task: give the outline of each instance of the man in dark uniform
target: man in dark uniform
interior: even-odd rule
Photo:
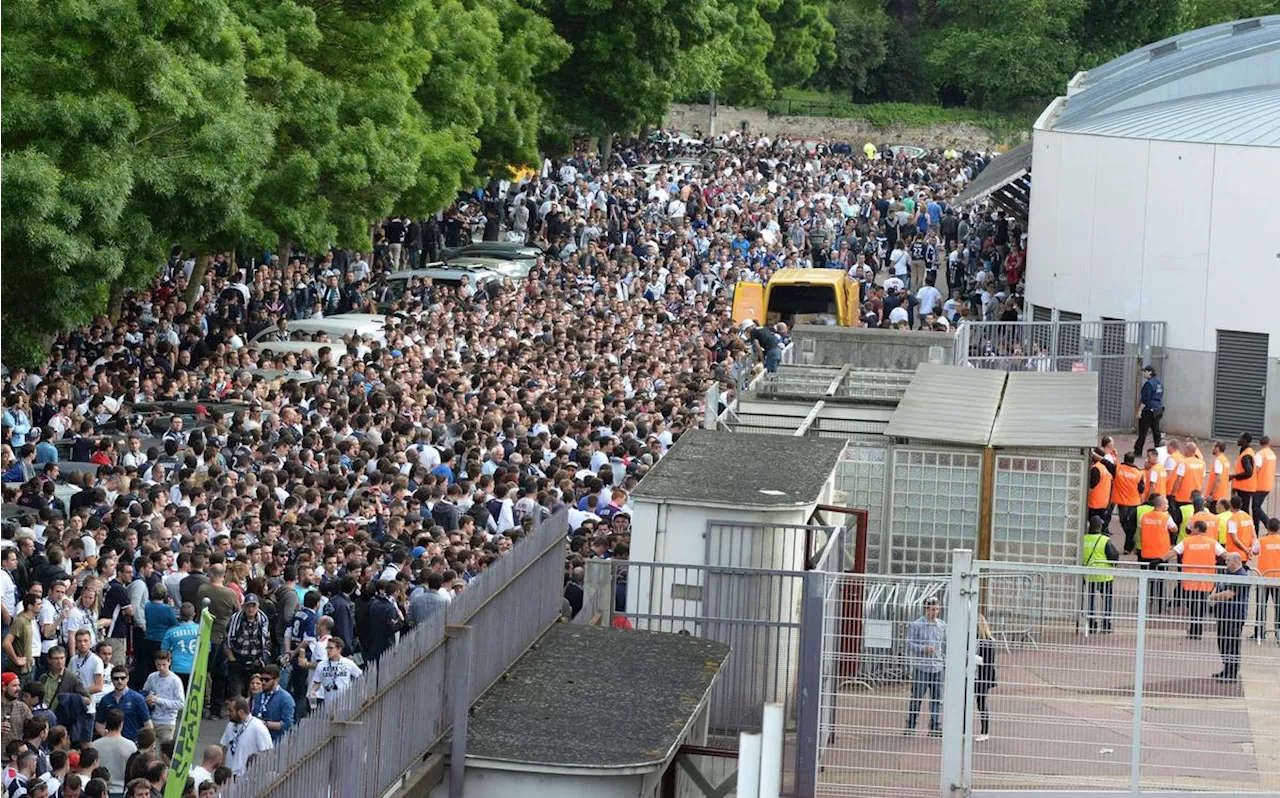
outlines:
[[[1242,632],[1249,604],[1249,584],[1233,583],[1218,583],[1208,600],[1217,617],[1217,642],[1224,669],[1213,676],[1216,680],[1235,683],[1239,678]],[[1247,576],[1248,572],[1238,552],[1230,552],[1225,556],[1226,573],[1233,576]]]
[[[1138,431],[1134,452],[1136,456],[1143,452],[1148,431],[1152,433],[1154,447],[1160,447],[1162,440],[1160,422],[1164,412],[1163,400],[1164,388],[1153,366],[1148,365],[1144,369],[1145,381],[1141,389]]]

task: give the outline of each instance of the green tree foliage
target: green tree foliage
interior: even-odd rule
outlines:
[[[40,356],[44,334],[83,323],[105,309],[109,292],[150,277],[170,241],[206,242],[215,230],[232,232],[244,226],[245,206],[254,178],[265,162],[270,137],[271,114],[244,95],[242,50],[233,21],[223,0],[172,0],[161,4],[132,0],[12,0],[3,5],[3,192],[7,201],[3,221],[3,321],[5,356],[25,361]]]
[[[1028,100],[1051,97],[1061,90],[1078,63],[1078,47],[1070,35],[1075,22],[1083,11],[1087,0],[937,0],[930,12],[936,31],[926,57],[935,86],[954,87],[963,93],[967,103],[979,107],[1009,107]]]
[[[774,40],[766,61],[766,68],[775,87],[783,87],[800,85],[811,78],[821,66],[831,63],[835,56],[834,40],[835,32],[827,16],[826,0],[780,0],[775,9],[763,12],[762,16],[773,30]]]
[[[677,90],[689,80],[684,54],[712,40],[717,35],[713,23],[721,14],[713,0],[549,0],[546,10],[557,34],[572,46],[572,54],[545,82],[558,116],[581,131],[598,134],[631,133],[660,120]]]
[[[891,20],[880,4],[871,0],[835,0],[829,8],[828,19],[834,31],[834,48],[835,56],[829,65],[818,73],[816,80],[826,88],[844,92],[854,97],[866,94],[872,87],[872,80],[876,71],[885,61],[888,51],[886,32]]]
[[[1074,35],[1081,48],[1080,61],[1084,64],[1100,63],[1175,34],[1183,29],[1189,15],[1190,0],[1090,0],[1079,18]]]

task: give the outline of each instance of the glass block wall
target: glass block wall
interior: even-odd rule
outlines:
[[[882,445],[857,445],[851,442],[846,448],[838,464],[835,487],[846,494],[844,502],[850,506],[868,510],[867,541],[867,573],[884,573],[881,552],[887,476],[887,448]],[[849,568],[855,561],[855,539],[853,535],[846,537],[845,562]]]
[[[1075,565],[1079,554],[1083,520],[1085,477],[1082,457],[1048,457],[1032,455],[998,454],[996,463],[992,555],[994,560],[1057,565]]]
[[[895,449],[892,464],[891,507],[889,512],[891,541],[890,558],[886,572],[897,574],[928,574],[948,571],[952,549],[976,546],[980,498],[981,454],[976,451],[961,451],[933,447]]]

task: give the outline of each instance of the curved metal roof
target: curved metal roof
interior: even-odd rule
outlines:
[[[1074,83],[1064,107],[1050,126],[1052,130],[1164,140],[1274,146],[1280,138],[1280,40],[1280,14],[1207,27],[1143,47],[1089,71]]]

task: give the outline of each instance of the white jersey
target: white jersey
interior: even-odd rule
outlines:
[[[240,776],[244,771],[251,756],[263,751],[270,750],[273,746],[269,731],[263,722],[257,717],[250,715],[244,723],[228,722],[220,741],[226,752],[225,763],[235,776]]]
[[[362,670],[349,658],[344,656],[336,660],[326,659],[319,665],[315,669],[312,681],[317,686],[314,693],[318,699],[332,700],[349,688],[353,680],[362,674]]]

